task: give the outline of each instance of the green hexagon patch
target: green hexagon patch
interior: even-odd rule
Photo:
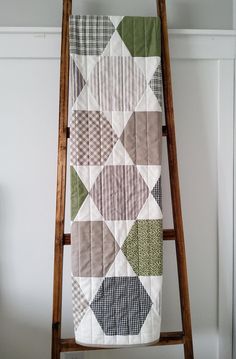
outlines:
[[[140,276],[153,276],[162,275],[163,267],[163,259],[162,261],[163,247],[162,220],[137,220],[134,224],[129,233],[122,247],[122,250],[133,269],[136,274]]]

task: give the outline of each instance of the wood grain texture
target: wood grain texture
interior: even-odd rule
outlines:
[[[62,284],[63,262],[63,241],[64,229],[65,207],[66,179],[67,151],[67,136],[68,114],[69,79],[69,15],[71,14],[72,0],[63,0],[63,7],[62,30],[60,77],[60,87],[59,110],[58,154],[57,171],[56,212],[55,237],[54,266],[53,305],[52,332],[52,351],[51,355],[53,359],[60,359],[61,322],[62,300]]]
[[[181,205],[179,179],[177,157],[176,140],[174,119],[173,98],[172,92],[171,69],[169,49],[167,19],[165,0],[157,0],[157,5],[158,13],[161,19],[162,63],[163,87],[164,102],[166,126],[167,130],[167,144],[170,181],[172,205],[174,227],[176,238],[176,249],[178,273],[180,295],[181,313],[183,330],[185,335],[184,351],[185,355],[185,359],[193,359],[194,357],[193,351],[192,332],[190,306],[186,257],[183,225]]]

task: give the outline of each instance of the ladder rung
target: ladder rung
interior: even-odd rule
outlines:
[[[151,344],[146,345],[148,346],[154,346],[171,345],[175,345],[184,344],[184,336],[183,332],[179,331],[181,332],[165,332],[161,333],[160,338],[160,340]],[[88,347],[77,344],[76,344],[74,339],[72,338],[68,338],[70,339],[61,339],[60,343],[61,351],[62,352],[79,351],[98,350],[111,349],[115,349],[114,347],[109,348],[109,347],[104,348],[100,347]]]
[[[175,240],[175,233],[174,229],[164,229],[163,234],[163,240]],[[71,234],[69,233],[65,234],[64,235],[63,240],[63,244],[66,245],[70,245],[71,243]]]
[[[162,136],[167,136],[167,126],[162,126]],[[69,140],[70,136],[70,127],[67,127],[67,137]]]

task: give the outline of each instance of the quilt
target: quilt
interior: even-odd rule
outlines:
[[[70,91],[71,95],[70,144],[71,219],[72,294],[75,341],[82,345],[108,347],[148,344],[158,340],[160,335],[163,258],[161,187],[162,105],[161,47],[160,32],[160,19],[155,17],[109,16],[87,16],[73,15],[70,19]]]

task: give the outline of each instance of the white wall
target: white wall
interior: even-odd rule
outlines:
[[[43,29],[18,33],[1,30],[0,35],[0,127],[1,131],[0,152],[0,264],[1,299],[0,304],[0,359],[50,359],[53,251],[55,207],[56,165],[58,114],[59,54],[60,33],[55,28],[51,34]],[[172,56],[173,81],[180,174],[189,276],[195,354],[196,359],[231,359],[232,301],[232,244],[233,152],[233,118],[235,55],[233,46],[236,34],[232,32],[175,32],[170,33]],[[165,243],[164,259],[163,331],[181,330],[175,255],[173,243]],[[122,350],[123,359],[141,358],[183,359],[182,345],[172,347]],[[65,337],[73,335],[72,326],[70,283],[70,247],[65,250],[65,264],[63,310],[63,333]],[[165,227],[171,227],[171,216],[168,185],[168,175],[164,153],[164,175],[163,188]],[[85,359],[110,358],[111,352],[85,353]],[[113,359],[120,358],[121,351],[113,351]],[[67,218],[69,205],[68,199]]]
[[[169,28],[182,28],[219,29],[231,29],[233,25],[233,0],[166,0],[169,20]],[[62,0],[0,0],[0,26],[61,26],[61,6]],[[156,0],[87,0],[73,0],[75,13],[88,14],[107,14],[122,15],[126,14],[137,15],[151,15],[155,14],[155,8]]]

